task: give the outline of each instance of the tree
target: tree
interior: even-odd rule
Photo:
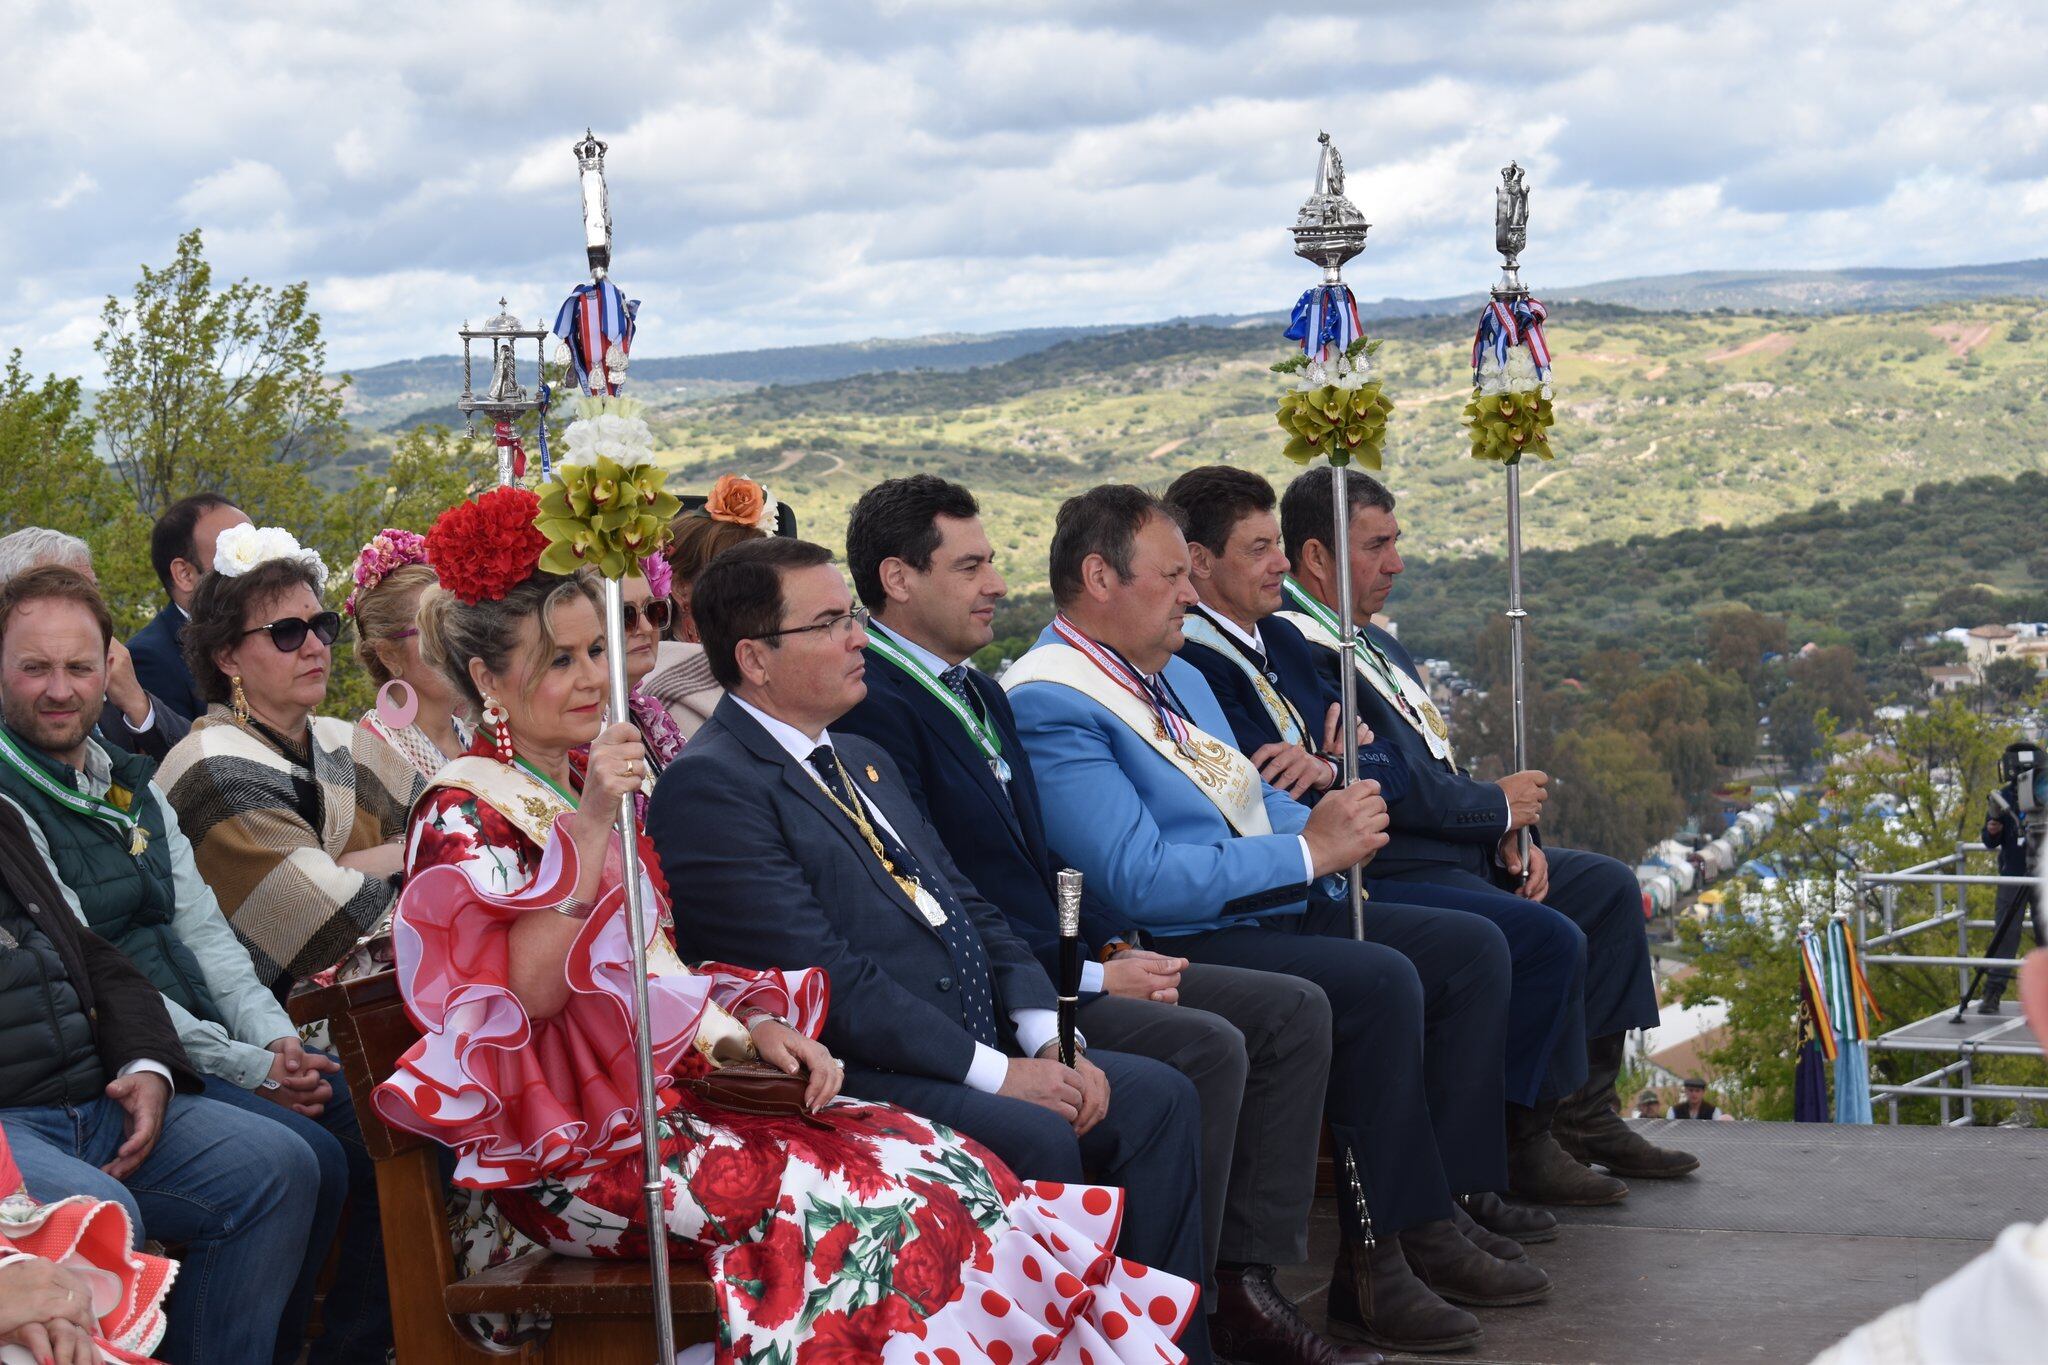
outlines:
[[[130,302],[107,298],[95,347],[106,365],[106,384],[97,403],[97,417],[115,468],[144,516],[153,517],[176,499],[198,490],[223,492],[258,521],[296,527],[316,525],[321,500],[306,468],[337,455],[343,446],[342,388],[324,378],[325,352],[318,315],[309,310],[304,282],[275,289],[241,280],[217,291],[196,229],[180,236],[173,261],[162,269],[145,265]]]
[[[2008,703],[2021,701],[2031,696],[2041,682],[2042,676],[2029,659],[2010,656],[1992,659],[1983,669],[1983,689],[1995,700]]]
[[[1707,616],[1705,629],[1706,645],[1710,665],[1715,671],[1733,674],[1741,678],[1755,696],[1761,697],[1764,688],[1766,655],[1783,653],[1787,646],[1787,633],[1783,621],[1742,605],[1721,608]]]
[[[133,546],[146,542],[147,529],[125,490],[94,452],[94,423],[84,415],[80,381],[47,377],[40,385],[31,381],[16,350],[0,375],[0,487],[8,490],[5,531],[37,525],[79,536],[92,547],[102,590],[121,628],[140,625],[145,604],[153,603],[158,588],[145,559],[133,555]]]
[[[1677,824],[1682,806],[1646,735],[1603,724],[1558,736],[1553,756],[1553,796],[1544,822],[1548,837],[1561,844],[1591,849],[1632,863]]]
[[[1870,720],[1871,706],[1868,691],[1860,674],[1860,663],[1854,650],[1846,646],[1836,645],[1813,650],[1790,661],[1787,670],[1795,688],[1803,690],[1840,720],[1859,725]]]

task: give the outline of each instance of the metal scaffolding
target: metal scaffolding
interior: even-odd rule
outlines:
[[[1858,872],[1856,930],[1865,966],[1954,968],[1959,1000],[1970,991],[1972,974],[1979,969],[2017,969],[2017,960],[1973,955],[1969,939],[1972,929],[1993,930],[1996,919],[1972,917],[1972,892],[1985,887],[1979,903],[1995,902],[1998,887],[2039,885],[2033,877],[1979,874],[1968,871],[1971,858],[1991,859],[1991,853],[1974,844],[1957,844],[1955,852],[1893,873]],[[1898,1124],[1900,1101],[1927,1097],[1938,1101],[1944,1125],[1964,1127],[1976,1124],[1975,1101],[1992,1099],[2048,1103],[2048,1082],[2032,1085],[1980,1083],[1974,1074],[1978,1057],[2019,1056],[2045,1059],[2014,999],[1993,1016],[1949,1007],[1874,1037],[1869,1044],[1871,1056],[1887,1051],[1948,1058],[1932,1070],[1899,1083],[1881,1083],[1872,1076],[1871,1098],[1886,1105],[1889,1123]],[[1933,899],[1931,916],[1901,924],[1897,916],[1901,889],[1928,886]],[[1954,932],[1954,953],[1915,951],[1946,945],[1946,929]]]

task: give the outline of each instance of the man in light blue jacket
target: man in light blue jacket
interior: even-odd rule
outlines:
[[[1197,600],[1188,576],[1188,550],[1175,513],[1141,488],[1107,485],[1068,501],[1060,510],[1051,552],[1051,582],[1060,615],[1003,679],[1042,795],[1049,842],[1058,858],[1084,872],[1086,894],[1141,928],[1150,945],[1177,956],[1299,975],[1323,987],[1334,1012],[1333,1058],[1325,1109],[1337,1147],[1346,1236],[1330,1289],[1330,1331],[1399,1350],[1456,1350],[1479,1340],[1477,1319],[1444,1301],[1498,1307],[1541,1299],[1550,1283],[1513,1245],[1475,1226],[1453,1196],[1501,1190],[1507,1177],[1500,1116],[1510,959],[1501,931],[1478,916],[1371,901],[1367,943],[1350,940],[1339,873],[1385,844],[1386,808],[1372,782],[1329,793],[1312,811],[1267,784],[1229,741],[1228,723],[1199,671],[1176,658],[1186,609]]]

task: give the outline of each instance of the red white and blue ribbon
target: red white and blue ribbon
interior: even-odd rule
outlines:
[[[1342,354],[1363,332],[1355,298],[1347,285],[1320,285],[1305,291],[1295,305],[1286,336],[1301,343],[1303,350],[1313,357],[1328,360]]]
[[[1189,724],[1173,708],[1165,705],[1144,676],[1139,673],[1115,651],[1100,644],[1074,626],[1063,614],[1057,614],[1050,627],[1062,641],[1077,650],[1118,686],[1146,705],[1175,747],[1186,751],[1190,735]]]
[[[538,385],[538,405],[536,415],[540,462],[539,478],[543,483],[551,477],[552,472],[547,430],[548,412],[552,397],[551,387],[544,382]]]
[[[609,381],[607,360],[615,353],[622,356],[629,353],[639,301],[626,299],[610,278],[577,286],[559,310],[551,332],[566,343],[570,353],[572,370],[581,389],[589,395],[599,392],[592,379],[594,373],[607,395],[615,395],[618,387]]]
[[[1527,345],[1535,364],[1539,378],[1547,378],[1551,367],[1551,355],[1541,327],[1548,312],[1537,299],[1524,297],[1511,300],[1493,300],[1487,305],[1480,318],[1472,353],[1475,383],[1479,382],[1484,360],[1490,354],[1496,367],[1504,367],[1510,352],[1516,345]]]

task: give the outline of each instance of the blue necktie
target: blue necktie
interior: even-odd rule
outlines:
[[[1000,1050],[995,1018],[990,966],[979,932],[965,915],[945,912],[942,924],[933,927],[949,953],[962,996],[962,1013],[969,1032],[978,1042]],[[912,854],[870,808],[870,825],[899,874],[917,881],[945,909],[944,884],[925,873]],[[830,745],[820,745],[810,756],[810,764],[827,788],[850,809],[858,810],[860,798],[841,781],[842,770]]]

